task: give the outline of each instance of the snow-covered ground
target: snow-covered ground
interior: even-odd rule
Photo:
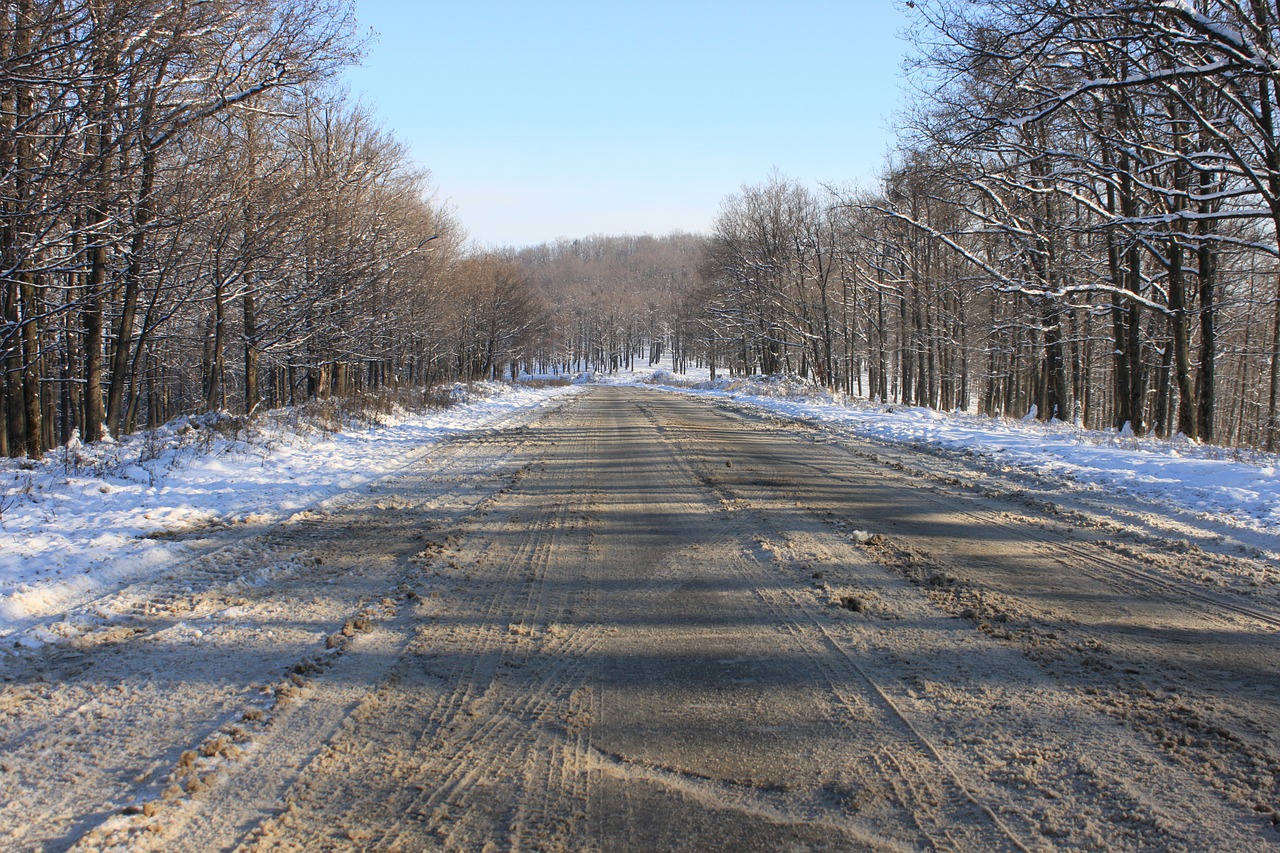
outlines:
[[[1254,531],[1280,534],[1280,455],[1199,444],[1180,436],[1170,440],[1083,429],[1064,422],[1043,423],[1032,418],[1021,420],[936,411],[926,408],[882,404],[850,398],[790,379],[710,379],[693,375],[682,377],[661,370],[637,372],[630,380],[750,404],[785,417],[808,420],[860,437],[964,453],[1003,466],[1112,495],[1118,501],[1133,497]]]
[[[415,413],[401,411],[379,416],[377,424],[351,425],[340,431],[319,430],[314,422],[282,412],[259,422],[248,439],[216,418],[182,418],[152,433],[138,434],[120,442],[58,449],[38,461],[0,460],[0,638],[81,604],[117,586],[167,568],[188,556],[187,547],[162,535],[202,528],[243,526],[247,530],[276,521],[424,460],[434,445],[460,432],[485,428],[515,411],[545,405],[576,388],[477,385],[454,391],[464,401],[447,409]]]
[[[152,434],[134,436],[123,443],[55,450],[38,462],[0,460],[0,639],[85,602],[105,590],[175,565],[187,556],[187,547],[163,535],[206,527],[253,527],[276,521],[428,458],[432,446],[458,432],[483,428],[518,410],[547,405],[574,387],[478,386],[466,403],[438,412],[387,414],[377,425],[352,426],[336,433],[297,428],[299,421],[280,416],[261,423],[250,441],[197,419],[180,420]],[[1079,429],[1069,424],[1001,419],[852,400],[795,381],[723,379],[711,382],[705,371],[676,376],[664,369],[639,368],[615,377],[594,376],[591,381],[639,383],[750,404],[783,417],[819,422],[837,433],[964,453],[984,464],[1024,472],[1122,501],[1129,497],[1270,536],[1280,536],[1280,456],[1198,445],[1185,440],[1164,441]]]

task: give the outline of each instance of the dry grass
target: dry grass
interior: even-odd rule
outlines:
[[[517,384],[531,388],[566,387],[572,384],[572,380],[567,377],[544,377],[540,378],[530,378],[522,380]]]

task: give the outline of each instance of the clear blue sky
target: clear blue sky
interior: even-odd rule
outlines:
[[[475,242],[484,245],[527,245],[566,236],[708,230],[724,196],[765,179],[773,167],[803,183],[867,181],[881,165],[891,137],[888,127],[901,97],[900,65],[905,46],[897,36],[907,22],[894,0],[679,1],[501,2],[494,0],[356,0],[361,30],[376,32],[363,65],[345,74],[350,88],[412,149]]]

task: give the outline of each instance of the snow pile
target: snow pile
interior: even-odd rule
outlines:
[[[1197,444],[1181,436],[1167,440],[1108,431],[1088,430],[1061,422],[1044,423],[1033,419],[992,418],[968,413],[945,413],[925,408],[882,404],[847,397],[794,378],[730,379],[697,382],[666,375],[644,380],[677,390],[729,398],[761,407],[780,415],[818,422],[862,437],[958,452],[986,459],[992,464],[1119,495],[1136,495],[1178,509],[1225,519],[1245,528],[1280,533],[1280,455]]]
[[[484,384],[455,387],[447,392],[458,404],[442,410],[413,413],[393,407],[357,425],[336,408],[323,417],[301,418],[296,411],[275,412],[252,426],[225,414],[179,419],[157,430],[91,446],[74,443],[49,453],[40,461],[0,460],[0,636],[5,636],[35,620],[57,615],[127,581],[161,570],[188,555],[186,547],[163,537],[175,532],[277,521],[340,493],[420,462],[429,448],[453,434],[483,427],[515,411],[542,405],[575,389],[564,387],[535,388]]]

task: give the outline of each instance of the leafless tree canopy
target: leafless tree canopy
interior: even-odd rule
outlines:
[[[510,251],[476,253],[399,142],[331,84],[334,70],[359,56],[349,0],[5,0],[0,22],[0,453],[31,456],[78,436],[91,441],[208,408],[248,412],[330,394],[540,371],[613,370],[669,357],[678,371],[695,362],[732,373],[799,373],[841,391],[883,401],[1047,419],[1275,449],[1280,442],[1280,50],[1280,11],[1273,0],[1010,0],[919,0],[913,4],[916,96],[879,185],[861,190],[809,189],[777,173],[726,198],[708,236],[594,237]]]
[[[222,408],[244,411],[351,391],[478,372],[483,363],[460,349],[478,345],[449,296],[465,280],[490,275],[459,264],[463,235],[399,142],[331,85],[332,72],[359,56],[350,3],[343,0],[57,0],[11,0],[0,5],[0,289],[4,317],[0,326],[0,453],[34,455],[77,436],[92,441],[193,411]]]
[[[1275,448],[1280,441],[1280,270],[1280,129],[1276,126],[1280,15],[1274,2],[1110,2],[919,0],[914,7],[916,55],[911,77],[920,87],[879,187],[814,194],[777,174],[729,199],[717,220],[705,264],[707,346],[721,363],[743,371],[795,370],[849,392],[925,406],[1077,421],[1081,424]]]

